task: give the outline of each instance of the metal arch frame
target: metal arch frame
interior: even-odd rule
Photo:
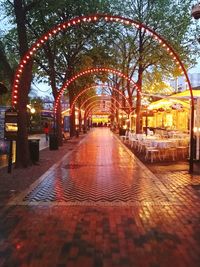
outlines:
[[[92,96],[86,99],[81,105],[79,109],[83,108],[83,107],[87,102],[88,101],[91,99],[97,97],[95,98],[100,98],[106,96],[104,95],[95,95],[93,96]],[[108,96],[112,99],[115,100],[118,105],[119,105],[120,109],[123,109],[123,107],[120,102],[113,97],[114,96]],[[109,100],[104,100],[107,101]],[[103,101],[102,99],[101,101]]]
[[[15,109],[18,103],[18,91],[20,84],[20,80],[22,76],[24,69],[29,62],[32,58],[35,52],[49,40],[53,36],[60,32],[65,30],[69,27],[77,25],[81,23],[91,23],[91,22],[95,23],[101,20],[108,22],[118,22],[122,24],[127,25],[134,27],[143,29],[162,45],[162,46],[172,58],[179,68],[183,73],[185,77],[190,91],[191,101],[191,120],[190,143],[190,172],[193,172],[193,143],[194,111],[194,99],[193,95],[192,88],[186,69],[183,64],[178,54],[170,44],[160,35],[146,25],[140,22],[120,16],[116,16],[104,14],[93,14],[95,15],[82,16],[71,19],[65,22],[59,24],[52,28],[46,33],[41,36],[31,47],[27,52],[21,59],[16,71],[12,88],[12,105]]]
[[[80,92],[74,99],[71,106],[70,110],[70,114],[74,108],[74,107],[76,103],[76,102],[81,95],[90,90],[96,87],[110,88],[115,91],[119,93],[125,100],[128,103],[129,107],[131,113],[132,109],[132,108],[128,100],[120,90],[115,87],[107,85],[100,84],[98,85],[91,86],[86,88],[81,91]]]
[[[98,108],[98,104],[94,104],[88,111],[86,118],[87,117],[89,116],[91,112],[97,112],[99,111],[95,109]],[[105,113],[110,113],[110,111],[114,112],[114,109],[111,107],[108,108],[110,109],[105,110]]]
[[[89,115],[89,114],[94,108],[98,107],[98,104],[94,104],[88,111],[86,115],[84,116],[85,120]],[[109,111],[112,110],[110,111],[114,112],[114,109],[111,107],[108,108],[111,109],[109,110],[105,110],[110,113],[112,113]]]
[[[85,115],[87,112],[88,108],[90,108],[90,107],[93,103],[97,103],[98,102],[100,104],[102,100],[95,100],[91,102],[87,105],[87,106],[84,111],[85,111]],[[114,109],[118,110],[119,108],[115,105],[112,103],[110,103],[110,107],[111,105]]]

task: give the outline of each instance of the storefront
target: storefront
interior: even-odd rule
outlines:
[[[184,101],[166,98],[155,102],[153,102],[148,106],[148,110],[153,112],[153,116],[148,116],[148,127],[155,128],[159,128],[169,130],[176,130],[184,132],[188,132],[189,128],[189,126],[190,106],[188,101]],[[145,125],[144,121],[144,117],[143,120],[143,126]]]

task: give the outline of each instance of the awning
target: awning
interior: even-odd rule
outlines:
[[[178,110],[179,109],[185,108],[189,109],[190,107],[190,106],[189,102],[182,101],[178,99],[165,98],[160,100],[150,103],[152,104],[149,104],[148,108],[149,110],[168,109],[172,108],[173,110],[173,108]]]
[[[169,98],[185,99],[190,99],[191,97],[190,92],[191,91],[187,90],[186,91],[179,93],[171,95]],[[192,90],[193,94],[194,99],[195,98],[200,97],[200,90]]]

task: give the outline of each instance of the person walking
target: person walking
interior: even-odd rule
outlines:
[[[48,141],[49,135],[49,126],[47,122],[46,122],[44,126],[44,131],[46,138],[46,143]]]

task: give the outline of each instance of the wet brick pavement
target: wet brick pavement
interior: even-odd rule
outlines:
[[[200,266],[200,176],[190,176],[186,171],[179,172],[159,173],[155,176],[122,145],[109,130],[104,128],[91,131],[82,144],[69,155],[64,157],[62,161],[45,174],[28,189],[12,200],[0,215],[0,267],[73,267],[77,266],[90,267],[135,266],[154,267],[177,266],[175,267]]]

